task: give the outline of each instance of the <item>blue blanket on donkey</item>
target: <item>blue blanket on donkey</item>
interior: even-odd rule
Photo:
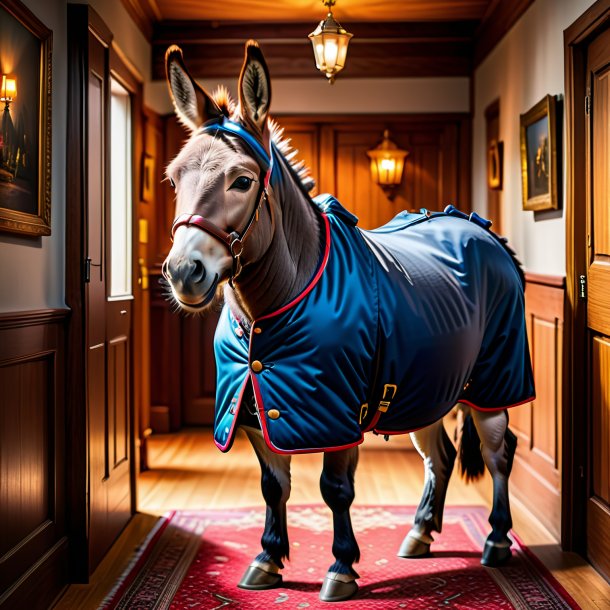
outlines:
[[[304,292],[291,303],[255,321],[247,334],[225,304],[215,336],[217,376],[215,443],[224,452],[232,445],[237,417],[248,381],[252,383],[259,420],[267,444],[274,452],[293,453],[341,449],[361,443],[365,430],[384,434],[403,433],[426,426],[443,416],[459,401],[480,409],[501,409],[532,400],[534,391],[524,316],[523,277],[515,261],[501,240],[488,229],[490,223],[473,214],[469,217],[450,206],[442,213],[398,214],[390,223],[373,231],[361,231],[356,225],[357,219],[329,195],[315,200],[324,213],[327,245],[317,272]]]

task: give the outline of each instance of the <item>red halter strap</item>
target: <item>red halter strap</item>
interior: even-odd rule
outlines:
[[[233,286],[233,280],[238,276],[241,271],[242,267],[240,258],[243,251],[245,241],[252,230],[256,221],[258,221],[260,209],[264,200],[268,202],[267,187],[270,171],[268,171],[257,197],[257,204],[254,209],[244,230],[240,233],[233,231],[229,233],[217,226],[200,215],[184,213],[179,216],[174,220],[171,231],[171,236],[172,242],[176,230],[181,226],[194,226],[215,237],[221,241],[227,248],[233,260],[232,276],[229,281]]]

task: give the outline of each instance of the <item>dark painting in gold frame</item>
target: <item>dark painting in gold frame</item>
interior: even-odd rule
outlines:
[[[0,111],[2,115],[0,134],[0,230],[35,236],[51,234],[51,87],[52,33],[20,0],[0,0],[0,78],[4,77],[0,89]],[[13,81],[10,88],[3,86],[8,80]]]
[[[489,145],[487,163],[487,180],[489,188],[495,190],[502,190],[503,170],[503,141],[492,140]]]
[[[547,95],[527,112],[520,116],[520,137],[523,203],[523,209],[535,211],[558,209],[559,205],[558,186],[559,165],[557,123],[557,104],[555,96]]]

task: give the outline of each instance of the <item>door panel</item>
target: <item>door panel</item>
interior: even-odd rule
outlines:
[[[89,556],[91,570],[97,566],[131,516],[130,431],[131,293],[131,186],[129,121],[121,120],[117,129],[114,107],[108,110],[113,99],[109,76],[109,48],[90,32],[89,39],[89,69],[87,139],[87,254],[90,270],[86,286],[87,298],[86,322],[89,348],[87,362],[90,509],[89,522]],[[121,159],[120,170],[111,161],[115,156]]]
[[[590,155],[588,166],[590,179],[588,209],[589,254],[587,320],[589,339],[589,349],[591,356],[589,371],[591,422],[591,463],[590,490],[587,511],[587,545],[589,558],[606,576],[610,578],[610,546],[609,542],[610,522],[610,451],[607,446],[610,435],[610,191],[610,30],[606,30],[589,45],[588,58],[589,89],[592,101],[588,134]]]
[[[610,435],[610,339],[598,336],[593,339],[593,378],[599,381],[593,385],[593,453],[596,457],[593,469],[593,493],[606,503],[610,503],[610,448],[608,442]]]

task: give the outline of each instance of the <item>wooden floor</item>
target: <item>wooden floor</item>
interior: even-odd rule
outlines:
[[[178,434],[153,436],[150,440],[150,470],[140,475],[138,482],[139,512],[125,530],[94,574],[89,585],[71,585],[56,607],[63,610],[94,610],[109,591],[129,560],[131,554],[161,514],[170,509],[195,509],[261,505],[258,461],[244,436],[238,436],[232,451],[225,455],[216,450],[209,430],[188,430]],[[416,505],[419,501],[423,483],[423,464],[415,451],[402,449],[406,444],[404,437],[393,437],[387,445],[381,438],[368,435],[362,448],[356,480],[356,504],[389,504]],[[550,534],[517,503],[513,502],[514,529],[521,538],[552,571],[555,576],[584,609],[610,609],[610,586],[585,562],[575,554],[562,552]],[[322,456],[318,454],[296,456],[292,462],[292,494],[289,504],[321,503],[318,485]],[[455,475],[448,489],[447,505],[485,505],[491,484],[488,480],[477,486],[467,486]]]

